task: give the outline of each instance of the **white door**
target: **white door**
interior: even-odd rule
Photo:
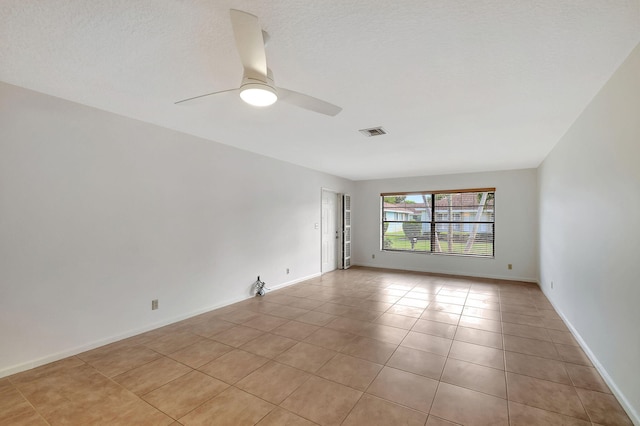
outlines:
[[[331,272],[337,268],[338,259],[337,255],[338,243],[338,207],[337,198],[338,194],[332,191],[322,190],[321,234],[322,246],[322,260],[321,273]]]

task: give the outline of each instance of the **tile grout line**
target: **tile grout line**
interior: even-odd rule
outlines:
[[[507,376],[508,373],[507,368],[506,344],[505,340],[504,329],[503,313],[502,306],[502,300],[500,297],[500,292],[498,292],[499,303],[500,313],[500,325],[502,333],[503,353],[504,378],[505,386],[507,409],[507,421],[508,425],[511,425],[511,406],[509,396],[509,386]]]
[[[23,393],[9,378],[9,382],[11,385],[20,395],[33,409],[35,413],[49,425],[51,425],[51,424],[47,419]],[[14,419],[17,416],[13,416]],[[10,420],[12,419],[7,419]]]
[[[431,405],[429,409],[430,414],[435,402],[436,397],[440,388],[440,384],[442,383],[442,377],[446,368],[449,358],[455,337],[456,333],[457,334],[460,321],[462,315],[460,315],[456,324],[456,329],[450,346],[445,359],[445,363],[441,372],[438,381],[434,395]],[[466,297],[465,300],[466,303]],[[450,419],[444,419],[448,420]]]

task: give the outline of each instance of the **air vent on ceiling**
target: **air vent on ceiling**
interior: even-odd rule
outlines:
[[[368,137],[383,135],[387,134],[387,132],[381,127],[373,127],[375,128],[362,129],[358,131],[362,133],[362,134]]]

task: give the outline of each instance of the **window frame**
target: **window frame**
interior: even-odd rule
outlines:
[[[381,221],[380,224],[380,250],[385,252],[406,253],[429,254],[482,258],[487,259],[495,259],[495,198],[496,188],[470,188],[468,189],[399,192],[388,192],[380,194],[381,205],[380,212]],[[466,253],[441,252],[434,251],[436,246],[436,234],[438,225],[443,224],[457,226],[466,225],[490,225],[492,230],[491,249],[491,255]],[[458,213],[460,220],[442,220],[437,217],[445,215],[442,213],[437,213],[436,196],[444,194],[480,193],[485,192],[493,194],[491,208],[491,216],[493,220],[481,220],[465,221],[466,214]],[[401,224],[406,222],[424,224],[429,225],[430,237],[430,242],[429,251],[423,250],[415,251],[413,250],[385,248],[385,224],[397,223]],[[387,220],[385,217],[385,203],[384,198],[391,196],[431,196],[429,221],[395,220]],[[407,214],[408,219],[413,215]],[[451,215],[455,218],[455,213]]]

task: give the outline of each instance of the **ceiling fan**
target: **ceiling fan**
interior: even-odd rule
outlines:
[[[266,34],[262,31],[257,16],[238,10],[230,9],[230,15],[237,48],[244,69],[244,73],[240,87],[206,94],[178,101],[174,104],[179,104],[203,97],[229,92],[238,92],[242,100],[251,105],[262,107],[271,105],[280,100],[308,110],[331,116],[338,115],[342,108],[316,98],[291,90],[275,86],[271,70],[267,67],[265,49],[265,40]]]

